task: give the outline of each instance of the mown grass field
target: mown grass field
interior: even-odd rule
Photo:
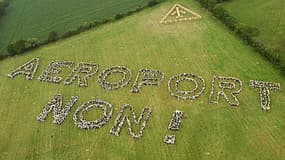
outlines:
[[[282,53],[285,53],[285,0],[270,0],[272,1],[260,0],[251,1],[243,0],[233,0],[223,4],[225,8],[235,17],[242,22],[247,24],[253,26],[257,27],[261,33],[259,37],[261,41],[271,47],[282,51]]]
[[[248,87],[249,80],[254,79],[279,82],[283,88],[285,81],[278,71],[268,62],[241,41],[222,24],[210,15],[193,0],[170,0],[160,5],[120,20],[83,33],[68,39],[51,44],[25,54],[0,61],[0,159],[144,159],[245,159],[269,159],[280,160],[285,158],[285,92],[271,93],[271,102],[272,110],[268,112],[261,111],[258,90]],[[68,86],[40,82],[37,78],[46,67],[51,60],[65,60],[95,62],[100,65],[99,72],[108,67],[115,65],[124,65],[130,68],[133,73],[132,85],[139,68],[149,68],[158,69],[165,72],[165,81],[158,87],[143,87],[142,92],[138,94],[130,93],[130,85],[117,91],[106,91],[99,86],[97,81],[98,73],[89,80],[89,88],[79,88],[76,84]],[[107,125],[98,130],[90,131],[83,131],[74,126],[72,118],[75,109],[85,102],[94,98],[100,98],[113,104],[115,110],[112,118]],[[152,107],[153,113],[146,128],[143,138],[139,140],[131,139],[125,127],[119,137],[112,136],[109,132],[120,107],[126,103],[132,104],[138,113],[146,106]],[[206,81],[206,92],[198,99],[194,101],[179,101],[169,95],[167,88],[167,83],[170,77],[183,72],[189,72],[202,76]],[[230,108],[223,99],[218,106],[207,104],[210,91],[210,83],[214,75],[229,76],[240,78],[244,85],[243,90],[238,96],[240,103],[240,108]],[[47,122],[41,123],[35,119],[50,98],[57,93],[63,94],[65,103],[73,95],[79,96],[79,100],[63,124],[59,126],[52,124],[52,118],[50,114]],[[158,24],[160,18],[177,2],[189,7],[202,16],[202,20],[182,22],[170,25]],[[7,74],[33,57],[39,57],[41,61],[35,80],[29,81],[20,76],[13,79],[8,79]],[[164,135],[171,132],[167,130],[172,112],[176,109],[184,110],[186,116],[179,131],[175,133],[177,140],[176,145],[165,145],[163,141]],[[69,76],[64,72],[63,77]]]
[[[79,1],[75,0],[64,1],[52,0],[41,1],[27,0],[12,0],[6,12],[6,16],[2,17],[0,23],[0,54],[6,54],[6,46],[10,43],[19,39],[38,38],[42,40],[47,38],[49,32],[53,31],[62,32],[76,28],[85,22],[92,22],[101,20],[112,17],[119,13],[125,13],[138,7],[147,4],[150,0],[105,0],[103,4],[101,0],[83,0]]]

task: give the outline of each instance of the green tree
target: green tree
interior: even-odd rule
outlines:
[[[58,33],[54,31],[53,31],[51,32],[50,32],[47,40],[48,42],[52,42],[58,40],[60,38]]]

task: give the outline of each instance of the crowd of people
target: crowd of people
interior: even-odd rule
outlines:
[[[261,102],[261,106],[262,110],[265,110],[266,111],[270,110],[270,92],[268,88],[264,87],[261,87],[259,93],[260,91]]]
[[[62,106],[62,95],[60,94],[56,94],[45,106],[42,112],[38,115],[37,120],[41,122],[45,121],[49,113],[54,109],[54,119],[53,123],[60,125],[62,124],[69,113],[70,113],[71,109],[74,105],[78,99],[78,97],[76,96],[72,96],[71,99],[63,109]]]
[[[78,86],[81,87],[88,87],[88,79],[96,73],[97,73],[99,66],[99,65],[94,63],[80,62],[72,71],[70,75],[63,83],[66,85],[71,85],[74,80],[78,79]],[[81,73],[85,74],[84,77],[81,77]]]
[[[98,77],[98,81],[100,86],[105,89],[108,90],[116,90],[124,87],[124,86],[128,85],[132,77],[132,75],[131,70],[124,66],[113,66],[109,68],[102,71],[102,72]],[[109,82],[107,79],[108,76],[112,74],[113,73],[119,73],[123,74],[123,76],[121,80],[117,82]]]
[[[198,14],[183,6],[179,4],[175,4],[168,12],[168,13],[164,15],[162,19],[161,19],[159,23],[162,24],[169,24],[177,22],[188,21],[201,19],[202,17]],[[186,16],[184,15],[188,13],[186,12],[191,13],[192,16]]]
[[[229,105],[233,107],[234,106],[239,106],[239,101],[236,96],[238,94],[242,91],[242,81],[234,77],[230,77],[214,76],[213,80],[212,81],[212,87],[210,93],[209,99],[209,103],[211,103],[218,104],[220,96],[223,96],[226,100]],[[230,91],[230,96],[231,96],[233,100],[232,102],[225,92],[228,90]],[[217,92],[216,86],[220,87],[219,88]],[[215,97],[213,96],[216,95]],[[219,85],[216,85],[217,84]]]
[[[201,96],[202,94],[205,90],[205,81],[202,77],[189,73],[181,73],[183,74],[176,75],[171,77],[168,83],[168,89],[170,93],[170,95],[178,99],[179,100],[193,100]],[[190,91],[181,90],[179,87],[179,84],[185,81],[189,81],[193,83],[194,83],[195,87]],[[202,87],[199,87],[200,86]],[[199,89],[200,88],[202,89]]]
[[[172,117],[172,118],[168,127],[169,130],[174,131],[178,131],[180,127],[181,121],[182,123],[182,119],[184,115],[184,113],[183,112],[179,110],[175,110],[174,112],[173,110]],[[175,140],[175,135],[165,135],[164,139],[164,143],[167,144],[174,144],[176,139]]]
[[[53,76],[53,74],[60,74],[62,71],[61,67],[63,67],[70,68],[73,64],[73,62],[71,61],[52,61],[48,66],[46,70],[39,76],[39,80],[45,82],[57,83],[58,85],[62,80],[64,78],[60,77]]]
[[[134,93],[139,93],[143,85],[149,85],[151,86],[158,85],[163,81],[164,77],[164,72],[160,71],[161,70],[145,69],[140,69],[138,72],[138,74],[134,83],[131,89],[131,92]]]
[[[105,101],[97,99],[95,100],[91,100],[85,103],[80,107],[76,110],[73,117],[74,123],[78,128],[88,130],[101,128],[103,126],[108,123],[109,120],[112,116],[113,112],[113,106],[109,103]],[[89,121],[84,118],[84,116],[88,110],[92,109],[93,108],[98,108],[102,110],[103,114],[103,116],[93,121]]]
[[[110,133],[114,135],[119,136],[121,129],[124,124],[125,120],[126,121],[128,125],[128,129],[130,134],[133,138],[141,138],[142,136],[148,121],[151,115],[152,111],[152,109],[148,107],[144,108],[143,109],[139,117],[137,119],[136,114],[134,108],[129,104],[125,104],[121,109],[116,119],[115,118],[115,122],[110,131]],[[125,111],[128,110],[130,110],[135,124],[138,125],[142,122],[141,127],[138,133],[135,133],[133,130],[131,120],[128,118],[132,116],[129,116],[125,115]]]
[[[165,135],[164,139],[164,143],[167,144],[174,144],[176,140],[175,135]]]
[[[188,18],[181,18],[170,20],[172,19],[168,20],[163,20],[165,21],[159,23],[163,24],[169,24],[177,22],[187,21],[196,20],[200,19],[200,17],[190,17]]]
[[[9,79],[10,78],[13,78],[20,74],[22,74],[26,76],[26,79],[31,80],[33,79],[36,71],[37,71],[39,63],[39,58],[33,58],[32,60],[26,63],[19,67],[15,70],[8,74]]]
[[[223,81],[219,83],[219,88],[228,89],[233,89],[237,86],[234,84],[236,83]]]
[[[259,92],[261,100],[261,108],[266,111],[270,110],[270,90],[273,91],[277,92],[278,91],[281,89],[280,84],[281,83],[269,82],[265,82],[254,80],[250,80],[249,86],[255,88],[259,88]]]
[[[250,82],[249,86],[255,88],[261,88],[265,87],[270,89],[269,90],[275,91],[279,91],[281,89],[280,84],[281,83],[271,82],[266,82],[255,80],[250,80]]]
[[[180,125],[182,121],[182,119],[184,115],[184,114],[183,112],[179,110],[175,110],[172,115],[172,118],[168,127],[169,130],[171,130],[175,131],[179,130]]]

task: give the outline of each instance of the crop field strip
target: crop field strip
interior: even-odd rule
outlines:
[[[137,8],[148,3],[150,0],[124,0],[120,1],[112,0],[108,0],[101,4],[101,0],[85,0],[79,2],[75,0],[68,1],[68,2],[52,0],[45,1],[23,0],[12,0],[7,10],[6,16],[1,20],[0,25],[0,31],[1,35],[0,44],[0,54],[6,54],[6,46],[10,43],[19,39],[38,38],[41,40],[46,38],[51,31],[56,31],[60,33],[69,30],[76,28],[81,25],[85,22],[92,22],[101,20],[112,17],[119,13],[125,13],[129,11]]]
[[[285,113],[285,94],[283,90],[278,93],[271,93],[272,109],[269,113],[261,111],[258,90],[248,87],[249,80],[254,79],[279,82],[284,87],[285,81],[276,69],[269,63],[247,46],[223,25],[203,9],[193,0],[171,0],[151,9],[147,9],[141,12],[123,19],[83,33],[62,41],[48,45],[36,50],[0,61],[0,129],[0,159],[128,159],[234,159],[238,157],[242,159],[281,159],[285,157],[284,153]],[[135,94],[130,92],[131,85],[115,91],[108,91],[101,88],[97,81],[98,76],[101,71],[113,65],[120,65],[127,66],[135,76],[137,71],[142,68],[159,69],[165,73],[165,79],[160,86],[143,86],[142,92]],[[89,80],[89,86],[85,88],[80,88],[75,84],[67,86],[42,82],[37,79],[52,60],[70,60],[76,63],[83,62],[93,62],[99,64],[99,72]],[[114,115],[107,125],[97,131],[84,131],[74,126],[72,118],[75,109],[85,102],[98,97],[109,102],[114,106]],[[119,138],[111,135],[109,131],[119,110],[125,103],[132,104],[138,113],[146,106],[153,107],[153,112],[141,141],[131,138],[125,126]],[[168,94],[167,83],[171,76],[185,72],[190,72],[203,77],[206,82],[206,91],[200,98],[193,101],[179,101]],[[223,98],[218,105],[212,105],[207,102],[210,92],[210,83],[214,75],[225,76],[232,76],[240,78],[244,84],[243,90],[238,96],[240,103],[240,108],[231,108]],[[62,93],[65,104],[72,94],[79,96],[79,100],[62,125],[58,126],[52,124],[52,116],[48,115],[48,120],[42,123],[36,120],[37,116],[42,110],[47,101],[57,93]],[[183,4],[202,16],[202,20],[181,22],[167,25],[158,22],[175,3]],[[176,108],[185,112],[185,118],[179,131],[176,136],[177,142],[176,146],[166,146],[163,141],[172,113]],[[34,80],[30,81],[20,76],[13,79],[8,78],[7,74],[34,57],[40,57],[40,65]],[[62,75],[67,77],[71,71],[65,70]],[[89,117],[96,116],[96,113],[90,113]],[[135,81],[133,77],[131,84]]]

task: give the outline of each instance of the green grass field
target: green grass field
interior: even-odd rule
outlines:
[[[278,93],[271,93],[271,102],[272,110],[265,112],[260,109],[259,90],[248,87],[249,80],[254,79],[279,82],[283,88],[285,81],[279,71],[275,69],[257,53],[247,46],[223,25],[201,7],[193,0],[171,0],[158,6],[143,11],[118,21],[100,27],[27,53],[0,61],[0,159],[135,159],[210,159],[237,159],[241,160],[256,159],[260,160],[271,159],[277,160],[285,159],[285,94],[283,90]],[[124,65],[130,68],[133,73],[132,85],[139,68],[149,68],[158,69],[165,72],[165,81],[159,86],[155,87],[145,86],[140,94],[130,93],[130,85],[117,91],[106,91],[99,86],[97,81],[98,73],[89,80],[89,88],[79,88],[76,84],[68,86],[40,82],[37,78],[46,67],[51,60],[65,60],[95,62],[100,65],[99,72],[113,65]],[[75,109],[85,102],[95,98],[100,98],[113,104],[115,110],[113,117],[106,126],[98,130],[90,131],[84,131],[75,127],[72,118]],[[136,140],[130,137],[125,126],[119,138],[109,134],[109,132],[120,107],[126,103],[131,103],[139,113],[144,106],[152,106],[153,112],[142,139]],[[179,101],[169,95],[167,88],[167,83],[170,77],[184,72],[189,72],[202,76],[206,81],[206,92],[198,99],[194,101]],[[210,83],[214,75],[239,77],[243,82],[243,90],[238,96],[240,103],[240,108],[230,108],[224,99],[217,105],[207,104],[210,91]],[[79,100],[63,124],[59,126],[52,124],[52,115],[49,115],[48,121],[41,123],[35,119],[50,98],[57,93],[63,94],[65,103],[73,95],[79,95]],[[202,16],[202,20],[182,22],[169,25],[158,24],[161,17],[177,2],[189,7]],[[7,78],[8,73],[34,57],[39,57],[41,61],[35,80],[29,81],[22,76],[11,79]],[[170,133],[167,128],[174,109],[184,110],[186,116],[179,131],[175,133],[177,140],[176,145],[165,145],[163,141],[164,135]],[[67,77],[66,72],[62,76]]]
[[[233,0],[223,4],[225,8],[235,17],[239,19],[240,21],[249,25],[257,27],[260,31],[260,35],[259,39],[264,43],[271,47],[278,49],[285,53],[285,1],[283,0],[269,0],[271,1],[261,0],[250,1],[244,0]]]
[[[125,13],[149,2],[149,0],[107,0],[102,3],[102,0],[81,0],[80,2],[76,0],[63,1],[53,0],[40,1],[28,0],[12,0],[9,7],[7,9],[7,13],[5,17],[1,18],[0,25],[0,32],[1,36],[0,41],[0,54],[6,54],[6,47],[9,43],[20,39],[37,38],[42,39],[46,39],[50,31],[64,32],[64,31],[76,28],[85,22],[91,22],[108,18],[112,17],[119,13]]]

